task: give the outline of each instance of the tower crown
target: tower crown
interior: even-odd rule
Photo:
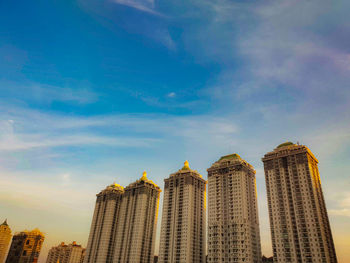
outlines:
[[[291,142],[287,141],[277,146],[277,148],[282,148],[283,147],[295,145],[293,142]]]
[[[143,181],[147,181],[148,180],[147,177],[147,173],[148,172],[144,171],[142,176],[141,179]]]
[[[0,225],[8,226],[7,219],[5,219],[5,221]]]
[[[232,153],[234,154],[231,154],[223,156],[217,161],[209,168],[206,170],[209,171],[213,169],[217,169],[221,167],[225,167],[228,165],[243,165],[250,168],[248,169],[250,169],[255,173],[254,167],[246,161],[240,157],[241,156],[236,153]]]
[[[236,153],[232,154],[231,154],[223,156],[218,160],[221,161],[219,160],[229,159],[241,159],[241,157]]]
[[[112,190],[113,189],[122,191],[124,189],[123,186],[120,185],[114,182],[114,183],[108,186],[107,185],[106,191],[108,189]]]
[[[135,182],[130,184],[130,185],[125,188],[127,188],[133,185],[138,184],[141,182],[143,182],[151,185],[158,189],[160,189],[158,185],[156,184],[151,180],[147,178],[147,173],[148,172],[144,171],[141,178]]]
[[[189,163],[187,160],[184,162],[184,165],[182,169],[183,170],[190,170]]]

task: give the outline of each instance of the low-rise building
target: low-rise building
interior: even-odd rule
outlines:
[[[72,243],[67,245],[63,242],[59,245],[50,249],[46,262],[47,263],[82,263],[82,261],[84,257],[85,249],[80,245],[78,245],[74,240]]]

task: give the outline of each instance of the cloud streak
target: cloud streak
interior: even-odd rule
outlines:
[[[161,14],[155,11],[155,4],[154,0],[110,0],[114,3],[127,6],[141,11],[155,15],[161,15]]]
[[[89,104],[98,101],[99,95],[88,88],[84,88],[74,87],[76,88],[61,87],[30,82],[26,82],[22,83],[7,81],[0,81],[0,94],[2,94],[2,101],[6,99],[7,103],[15,98],[15,101],[23,100],[23,101],[49,105],[53,102],[75,103],[84,105],[85,104]]]

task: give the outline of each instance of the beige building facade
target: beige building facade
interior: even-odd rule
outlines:
[[[124,193],[124,188],[116,183],[110,185],[98,194],[90,230],[84,263],[113,263],[115,235],[116,227],[119,219],[119,214],[122,197]]]
[[[293,144],[289,141],[280,145],[271,152],[267,153],[262,160],[264,164],[271,232],[274,258],[274,262],[281,263],[285,263],[289,262],[336,263],[337,261],[331,230],[321,185],[320,176],[318,169],[318,160],[306,146]]]
[[[31,231],[25,231],[15,234],[13,237],[10,249],[7,258],[6,263],[34,263],[38,262],[39,255],[45,238],[44,234],[38,229],[35,229]]]
[[[155,242],[159,203],[159,199],[161,190],[156,184],[147,178],[147,174],[145,171],[140,179],[126,187],[122,199],[118,221],[116,228],[114,255],[113,263],[153,263],[154,259]]]
[[[75,240],[72,243],[67,245],[63,242],[59,245],[50,249],[48,255],[46,262],[47,263],[81,263],[82,261],[85,249],[80,245],[76,244]]]
[[[188,162],[186,161],[184,167],[177,172],[172,174],[165,181],[163,206],[160,241],[159,258],[159,263],[206,263],[206,248],[205,244],[206,238],[206,182],[197,171],[190,169]]]
[[[153,182],[147,178],[147,174],[145,171],[141,178],[135,182],[124,188],[120,185],[112,184],[98,194],[94,213],[91,226],[88,244],[85,255],[84,263],[153,263],[158,212],[160,192],[160,188]]]
[[[11,241],[12,233],[11,235],[11,230],[8,224],[6,219],[0,226],[0,263],[4,263],[5,261],[8,250]]]
[[[236,154],[223,156],[208,169],[208,263],[242,262],[257,263],[261,262],[261,250],[258,213],[255,171],[253,167]]]

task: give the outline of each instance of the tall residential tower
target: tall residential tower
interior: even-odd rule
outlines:
[[[293,262],[312,262],[333,263],[337,262],[336,254],[321,185],[317,159],[307,147],[302,145],[296,145],[290,142],[287,142],[280,145],[273,151],[266,154],[262,160],[264,164],[271,231],[274,258],[274,262],[282,263]]]
[[[208,169],[208,254],[208,263],[242,262],[257,263],[261,262],[261,251],[259,225],[256,186],[255,171],[251,165],[242,159],[236,154],[223,156]]]
[[[84,263],[113,263],[115,235],[116,227],[119,219],[119,213],[122,196],[124,192],[124,188],[117,184],[112,184],[98,194],[92,221]]]
[[[205,248],[206,234],[206,182],[198,172],[190,169],[186,160],[184,167],[177,172],[170,175],[170,177],[164,180],[165,182],[162,219],[161,228],[159,260],[160,263],[206,263],[206,252]]]
[[[156,184],[147,178],[147,174],[145,171],[140,179],[126,187],[122,199],[120,210],[117,221],[116,229],[114,255],[113,263],[153,263],[154,259],[155,239],[158,214],[159,200],[161,190]]]
[[[11,239],[12,235],[11,234],[11,230],[7,223],[7,220],[5,220],[0,226],[0,263],[4,263]]]

